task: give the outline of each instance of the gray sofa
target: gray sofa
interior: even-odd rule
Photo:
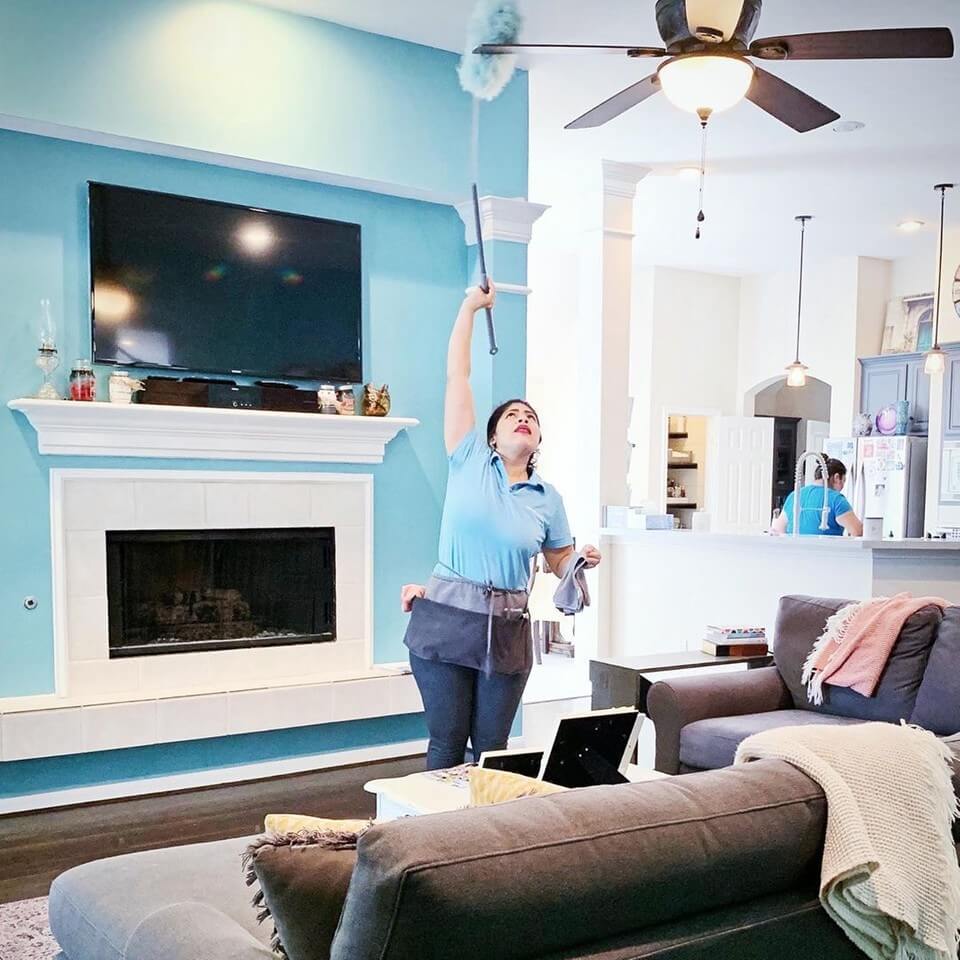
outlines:
[[[258,927],[239,861],[250,838],[126,855],[83,865],[60,875],[50,890],[50,924],[69,960],[268,960],[271,925],[275,922],[291,960],[632,960],[770,960],[809,960],[813,955],[845,960],[862,957],[818,906],[817,881],[827,808],[820,788],[796,769],[780,761],[762,761],[746,766],[644,783],[590,788],[494,806],[400,820],[373,827],[360,840],[357,850],[331,850],[316,846],[263,846],[252,863],[272,917]]]
[[[960,607],[924,608],[907,620],[899,636],[873,697],[864,697],[847,688],[824,686],[824,703],[818,707],[809,702],[801,677],[802,666],[829,617],[851,601],[790,595],[781,599],[773,640],[774,666],[742,672],[685,677],[654,683],[647,696],[647,712],[656,729],[656,769],[672,774],[729,766],[740,742],[750,734],[775,727],[802,724],[849,724],[872,720],[898,722],[902,719],[947,737],[960,731]]]

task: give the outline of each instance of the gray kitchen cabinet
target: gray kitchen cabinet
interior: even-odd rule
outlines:
[[[930,401],[930,378],[924,371],[924,362],[922,356],[907,360],[906,397],[910,404],[910,433],[924,435],[928,434],[928,428]]]
[[[862,372],[860,412],[875,417],[880,409],[899,400],[907,399],[908,363],[905,355],[894,355],[861,359]]]
[[[944,433],[949,435],[960,436],[960,355],[952,352],[948,354],[945,376],[946,391],[944,417]]]

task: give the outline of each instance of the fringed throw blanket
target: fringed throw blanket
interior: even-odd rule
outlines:
[[[907,619],[924,607],[931,606],[946,607],[946,601],[937,597],[912,597],[905,592],[890,598],[883,597],[852,604],[842,609],[828,619],[824,632],[816,642],[804,665],[801,679],[807,686],[809,700],[816,705],[823,704],[823,684],[847,687],[866,697],[873,696],[894,645]]]
[[[828,809],[819,898],[826,911],[860,949],[876,960],[956,960],[960,925],[960,872],[950,826],[957,813],[957,802],[952,786],[949,748],[932,734],[919,728],[882,723],[866,723],[847,726],[805,726],[774,729],[746,738],[737,751],[735,764],[763,758],[781,759],[793,764],[821,786],[826,796]]]

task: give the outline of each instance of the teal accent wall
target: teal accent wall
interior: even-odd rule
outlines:
[[[360,223],[363,231],[364,355],[366,379],[390,383],[394,414],[419,418],[422,425],[390,443],[383,465],[367,466],[39,456],[35,432],[20,415],[0,407],[0,543],[0,698],[44,694],[54,690],[48,476],[51,467],[369,472],[375,476],[374,647],[377,661],[403,660],[403,617],[396,603],[401,583],[427,575],[434,562],[446,471],[441,429],[446,339],[471,268],[459,216],[448,206],[132,151],[0,130],[0,334],[0,396],[5,400],[34,393],[40,378],[34,366],[40,297],[51,298],[64,363],[56,382],[63,389],[71,360],[90,353],[86,181],[95,180]],[[234,0],[8,0],[0,6],[0,115],[105,134],[192,149],[382,182],[436,195],[466,196],[472,103],[458,87],[454,55]],[[0,796],[413,739],[423,735],[421,717],[401,717],[0,765]],[[498,101],[481,108],[481,193],[525,196],[527,169],[527,84],[521,71]],[[502,354],[477,372],[485,384],[479,403],[524,392],[525,301],[505,296],[498,307]],[[40,600],[35,612],[22,607],[27,594]]]
[[[452,197],[468,197],[470,157],[471,98],[458,87],[456,55],[237,0],[6,0],[0,6],[0,114],[262,161],[399,184]],[[520,71],[498,100],[481,106],[480,177],[484,194],[527,196],[527,76]]]
[[[7,611],[0,637],[0,697],[49,693],[53,688],[49,507],[49,468],[240,469],[257,471],[320,470],[374,474],[375,659],[382,662],[404,659],[403,620],[397,601],[401,584],[426,574],[434,564],[446,469],[441,435],[446,339],[462,295],[467,267],[461,220],[450,207],[28,135],[0,132],[0,287],[5,293],[1,326],[6,344],[0,358],[4,400],[29,394],[37,389],[39,372],[33,367],[40,297],[51,298],[65,366],[55,378],[63,391],[72,358],[90,355],[90,341],[86,181],[91,179],[357,222],[362,229],[365,370],[369,379],[390,384],[395,414],[420,418],[421,425],[390,442],[382,466],[40,456],[34,430],[21,415],[0,409],[0,446],[6,458],[0,481],[4,549],[0,555],[0,609]],[[26,611],[21,600],[29,594],[40,598],[37,610]]]

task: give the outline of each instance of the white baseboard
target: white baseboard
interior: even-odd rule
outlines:
[[[407,756],[425,754],[427,740],[415,740],[272,761],[267,761],[153,778],[147,778],[17,796],[0,800],[0,814],[23,813],[65,806],[211,786],[261,779]]]

